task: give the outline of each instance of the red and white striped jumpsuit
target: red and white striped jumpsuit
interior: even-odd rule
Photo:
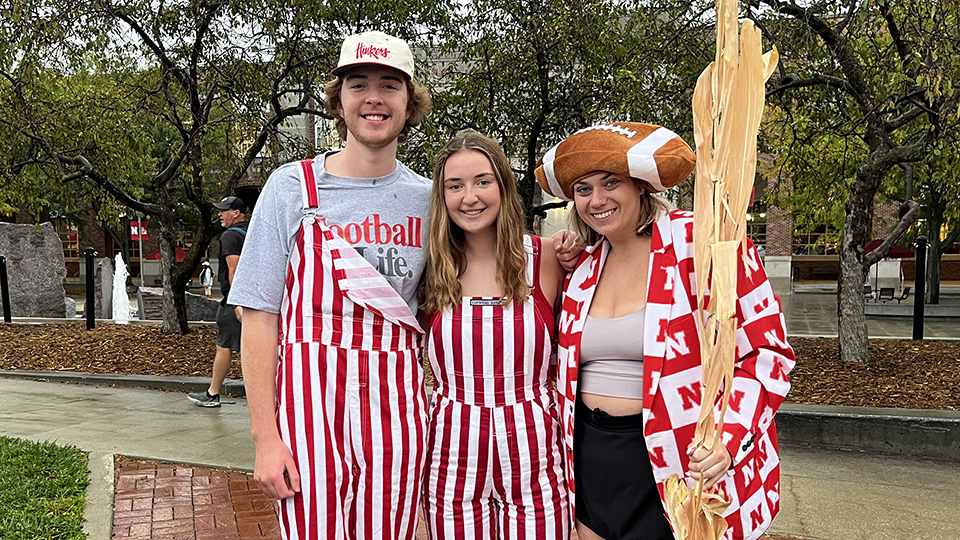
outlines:
[[[318,197],[311,159],[301,162],[305,216],[290,257],[281,312],[281,356],[277,375],[278,425],[281,436],[293,454],[301,480],[301,493],[281,501],[279,515],[283,538],[411,539],[415,538],[424,453],[426,399],[421,363],[422,331],[406,303],[385,280],[349,243],[335,235],[314,212]]]
[[[539,238],[524,237],[528,258],[526,276],[533,289],[527,298],[504,307],[492,298],[464,297],[459,305],[430,315],[428,349],[435,385],[428,421],[427,471],[424,481],[424,507],[429,537],[436,540],[473,538],[536,539],[567,539],[570,522],[560,445],[559,421],[551,364],[551,337],[554,322],[553,309],[539,289]]]

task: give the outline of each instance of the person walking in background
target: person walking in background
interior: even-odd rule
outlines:
[[[211,266],[208,261],[204,261],[201,263],[200,282],[204,289],[204,293],[207,298],[211,298],[212,296],[213,274]]]
[[[434,390],[428,417],[427,469],[423,486],[428,538],[468,538],[567,539],[570,527],[566,486],[564,480],[555,387],[556,371],[551,362],[555,329],[554,308],[563,274],[552,240],[524,234],[524,213],[508,158],[496,142],[476,132],[464,132],[454,137],[439,151],[433,174],[426,281],[421,293],[421,319],[427,321],[429,359],[434,377]]]
[[[378,31],[347,36],[332,80],[325,89],[327,111],[334,117],[345,148],[277,168],[266,182],[253,215],[246,251],[240,262],[230,300],[245,307],[242,363],[256,453],[255,482],[269,496],[279,499],[280,534],[286,539],[413,539],[416,531],[424,457],[426,397],[421,363],[422,330],[414,315],[417,308],[416,290],[424,267],[430,181],[397,161],[397,147],[430,110],[428,90],[414,81],[414,58],[406,42]]]
[[[665,513],[662,481],[674,474],[691,482],[702,478],[706,489],[719,489],[733,500],[724,512],[729,528],[726,538],[758,538],[778,513],[779,463],[774,416],[790,387],[787,376],[796,362],[792,348],[787,344],[783,315],[752,242],[745,240],[737,258],[737,351],[730,405],[724,418],[722,444],[712,450],[690,448],[698,419],[702,373],[693,253],[693,213],[668,209],[665,202],[654,195],[683,181],[694,169],[695,155],[682,139],[666,128],[629,122],[618,122],[582,129],[548,151],[534,173],[543,188],[553,195],[574,201],[573,227],[588,247],[565,285],[559,332],[559,386],[568,482],[580,539],[673,539]]]
[[[221,234],[218,259],[218,276],[222,297],[217,312],[217,328],[216,351],[212,369],[211,381],[207,390],[186,395],[189,400],[201,407],[220,407],[220,389],[230,369],[232,361],[232,352],[240,352],[242,308],[231,302],[227,302],[247,233],[247,224],[245,220],[246,205],[239,197],[228,196],[213,205],[219,212],[220,223],[226,230]]]

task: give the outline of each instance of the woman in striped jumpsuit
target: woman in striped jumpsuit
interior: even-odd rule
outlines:
[[[562,274],[552,242],[525,235],[522,207],[508,160],[495,142],[473,131],[457,135],[440,152],[434,169],[426,283],[422,290],[421,318],[428,332],[428,352],[434,377],[434,391],[428,415],[427,461],[423,500],[429,538],[440,540],[457,538],[566,539],[571,528],[563,472],[551,342],[554,330],[554,303]]]

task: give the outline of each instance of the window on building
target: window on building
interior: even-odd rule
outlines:
[[[335,121],[318,118],[314,126],[314,138],[315,148],[319,151],[323,151],[328,149],[341,147],[342,143],[337,130]]]
[[[838,253],[838,244],[840,236],[839,232],[832,227],[828,227],[824,225],[820,225],[810,228],[799,228],[794,232],[793,245],[793,255],[834,255]]]
[[[758,202],[748,207],[746,216],[747,236],[753,241],[761,255],[765,254],[766,236],[767,235],[766,204]]]
[[[910,227],[900,240],[900,244],[906,244],[910,246],[914,246],[918,236],[923,235],[928,235],[929,227],[925,218],[920,218]],[[960,254],[960,240],[954,242],[949,246],[940,246],[945,249],[944,254]],[[941,243],[947,240],[952,230],[951,226],[947,224],[942,224],[940,234]]]
[[[130,243],[129,256],[131,261],[135,260],[139,260],[141,255],[140,252],[140,242],[136,241],[131,241]],[[119,249],[115,249],[115,253],[119,253]]]
[[[61,242],[63,247],[64,258],[68,261],[73,260],[79,260],[80,251],[79,247],[78,228],[74,225],[64,218],[54,218],[51,220]]]
[[[946,248],[945,253],[956,254],[960,254],[960,241],[956,241]],[[949,234],[950,231],[945,227],[941,235],[941,240],[945,240]]]

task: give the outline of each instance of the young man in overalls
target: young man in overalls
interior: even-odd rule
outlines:
[[[414,59],[405,41],[379,32],[368,32],[346,38],[333,79],[326,87],[327,110],[335,117],[345,148],[278,168],[268,179],[256,205],[231,295],[231,302],[244,307],[242,363],[256,451],[255,478],[263,492],[280,500],[279,516],[283,538],[414,538],[423,469],[426,401],[421,363],[422,331],[415,318],[417,285],[424,267],[427,205],[432,184],[396,160],[397,146],[429,110],[430,100],[426,89],[414,82]]]

